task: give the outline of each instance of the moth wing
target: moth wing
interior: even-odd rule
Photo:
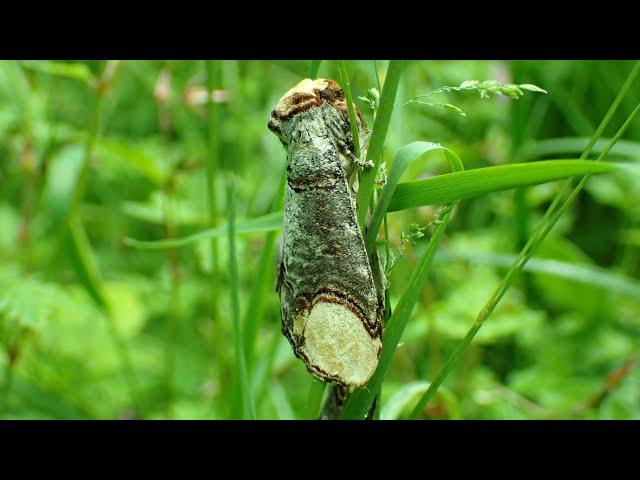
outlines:
[[[356,169],[357,163],[355,160],[360,152],[355,152],[354,143],[348,118],[346,118],[331,106],[324,106],[323,113],[326,127],[338,151],[341,155],[343,163],[343,167],[347,175],[348,179]]]
[[[285,274],[285,269],[283,256],[281,248],[278,255],[279,256],[277,269],[276,284],[275,289],[278,294],[280,294],[282,285],[283,285]]]

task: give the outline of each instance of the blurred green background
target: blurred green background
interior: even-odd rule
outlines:
[[[270,111],[284,92],[308,75],[312,61],[158,61],[88,62],[0,61],[0,418],[236,418],[237,380],[229,290],[228,245],[224,235],[213,244],[208,238],[173,250],[139,250],[124,243],[125,237],[146,240],[183,236],[226,223],[225,184],[234,176],[237,221],[277,211],[286,152],[266,126]],[[640,351],[640,258],[640,187],[638,177],[594,176],[535,256],[532,269],[518,279],[425,412],[424,418],[640,418],[640,369],[634,367]],[[437,97],[466,111],[466,115],[413,103],[394,111],[384,151],[387,162],[401,146],[416,140],[438,142],[460,154],[467,169],[547,158],[578,158],[634,64],[622,61],[407,61],[397,96],[398,104],[443,86],[474,79],[537,84],[549,94],[529,94],[517,100],[461,92]],[[456,210],[381,392],[382,418],[402,418],[466,332],[505,271],[499,260],[518,252],[563,181],[462,201]],[[247,363],[257,418],[312,418],[307,406],[312,380],[281,334],[278,298],[275,292],[275,252],[280,232],[237,235],[240,316],[247,346],[253,348]],[[356,98],[384,81],[387,61],[349,61],[351,85]],[[390,240],[396,250],[413,224],[427,225],[438,209],[425,207],[388,215]],[[391,303],[395,302],[429,236],[406,246],[390,277]],[[640,123],[634,122],[609,158],[640,160]],[[404,181],[448,172],[447,163],[435,155],[412,165]],[[631,90],[604,136],[611,136],[640,100],[638,88]],[[318,77],[339,79],[336,61],[321,62]],[[357,100],[371,128],[373,114],[365,101]],[[213,201],[209,200],[207,178],[212,178]]]

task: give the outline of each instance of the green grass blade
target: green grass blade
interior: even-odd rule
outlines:
[[[22,408],[27,407],[33,407],[45,413],[50,417],[54,419],[65,420],[86,420],[91,419],[91,415],[85,411],[72,404],[65,403],[65,400],[56,392],[52,392],[43,390],[36,385],[21,380],[16,378],[13,385],[13,391],[17,401]]]
[[[108,313],[108,305],[105,299],[102,279],[99,270],[95,255],[88,240],[86,232],[82,223],[77,216],[73,216],[68,223],[68,234],[66,246],[66,252],[70,255],[70,259],[75,272],[80,282],[95,303],[103,312]]]
[[[394,158],[387,180],[386,184],[382,191],[371,219],[365,238],[365,243],[367,251],[372,251],[382,222],[392,200],[400,179],[410,164],[430,151],[439,150],[448,150],[436,143],[426,142],[413,142],[400,149]],[[454,170],[463,170],[461,162]],[[453,154],[455,159],[458,157]]]
[[[634,246],[640,246],[640,229],[627,229],[622,231],[620,241],[623,243]]]
[[[415,208],[426,205],[439,204],[449,201],[464,199],[517,187],[534,185],[569,177],[609,172],[617,168],[614,164],[581,160],[548,160],[539,162],[511,164],[481,168],[441,175],[424,180],[398,184],[387,211],[391,212]]]
[[[327,386],[327,384],[313,377],[312,377],[305,405],[305,419],[315,419],[318,417],[324,392]]]
[[[391,186],[383,191],[379,204],[383,205],[376,208],[372,223],[373,227],[381,222],[380,214],[409,209],[427,205],[442,204],[518,187],[538,184],[574,176],[609,172],[627,166],[615,164],[580,160],[546,160],[532,163],[513,164],[475,169],[441,175],[424,180],[396,184],[394,192]],[[153,250],[184,246],[206,238],[222,236],[228,228],[224,225],[217,228],[205,230],[192,235],[180,238],[151,241],[142,241],[127,237],[123,239],[124,244],[138,249]],[[236,233],[241,234],[262,233],[280,229],[282,225],[282,210],[237,223]],[[446,154],[451,152],[444,147],[426,142],[416,142],[402,155],[409,159],[423,148],[423,154],[430,150],[443,150]],[[403,169],[399,166],[391,171],[394,177]],[[389,177],[388,185],[398,181]],[[435,145],[432,149],[427,145]],[[371,228],[371,232],[378,230]],[[368,233],[369,243],[371,237]]]
[[[221,105],[213,101],[213,90],[222,88],[222,70],[220,61],[210,60],[204,60],[207,98],[206,106],[207,120],[207,133],[205,166],[206,192],[207,226],[211,229],[215,229],[218,224],[218,215],[216,181],[218,176],[221,151],[220,128],[222,124],[221,115]],[[211,236],[208,241],[208,248],[211,264],[211,277],[208,282],[209,292],[209,314],[213,324],[220,321],[220,311],[219,302],[220,284],[217,279],[219,261],[217,236]],[[215,352],[215,365],[219,379],[224,375],[219,370],[222,365],[220,353],[223,339],[218,334],[212,339]]]
[[[312,60],[309,70],[309,72],[308,76],[310,79],[314,79],[317,77],[322,60]]]
[[[365,419],[372,403],[381,390],[382,383],[419,295],[425,282],[441,238],[448,224],[451,212],[456,203],[450,202],[444,204],[435,222],[437,226],[417,266],[412,273],[408,283],[404,289],[398,303],[387,321],[383,334],[383,345],[378,366],[372,377],[364,388],[358,389],[348,398],[340,417],[344,419]],[[424,142],[416,142],[407,146],[400,157],[400,162],[395,171],[394,175],[396,183],[411,160],[417,158],[428,151],[436,149],[435,145]],[[460,159],[452,151],[444,150],[453,170],[459,172],[464,168]],[[383,218],[384,212],[379,215],[379,222]]]
[[[286,390],[279,381],[275,380],[269,384],[269,395],[272,403],[276,411],[277,416],[279,420],[292,420],[296,418],[295,414],[288,397]]]
[[[169,239],[154,241],[142,241],[126,237],[123,241],[125,245],[141,249],[152,250],[179,247],[196,242],[200,240],[224,235],[228,230],[227,225],[223,225],[213,229],[208,229],[189,236],[175,239]],[[282,211],[278,211],[241,222],[236,225],[236,234],[243,234],[262,233],[280,229],[282,225]]]
[[[57,61],[31,60],[27,61],[21,61],[22,66],[29,69],[49,74],[82,81],[87,85],[91,85],[96,80],[91,71],[86,64]]]
[[[586,137],[565,137],[561,138],[554,138],[542,140],[530,143],[523,148],[522,154],[524,159],[533,159],[550,155],[563,155],[583,152],[589,143],[590,138]],[[640,159],[640,142],[624,140],[619,140],[611,150],[611,154],[627,157],[635,159]],[[592,152],[596,154],[600,154],[612,140],[609,138],[601,138],[593,145]]]
[[[350,79],[346,62],[342,60],[338,62],[339,71],[341,79],[341,85],[345,94],[345,98],[347,103],[349,119],[355,153],[359,158],[360,150],[359,131],[354,107],[353,98],[351,90]]]
[[[414,270],[383,332],[383,344],[377,369],[365,387],[358,389],[349,397],[341,415],[342,419],[364,419],[382,383],[419,295],[423,287],[440,240],[448,223],[453,204],[446,204],[442,209],[437,221],[438,225],[426,248],[417,266]]]
[[[256,273],[254,277],[246,311],[242,324],[244,328],[244,344],[248,371],[252,371],[253,367],[255,344],[257,334],[263,322],[265,297],[269,291],[273,291],[275,279],[275,265],[277,231],[273,230],[267,233]],[[280,210],[284,201],[284,192],[286,184],[286,170],[283,169],[280,187],[272,203],[272,209]]]
[[[399,388],[395,393],[385,404],[381,411],[380,417],[384,420],[396,420],[401,418],[405,412],[418,401],[418,396],[424,393],[430,385],[429,382],[419,380],[408,383]],[[449,390],[443,387],[438,392],[448,410],[450,419],[461,419],[462,415],[460,405],[454,394]]]
[[[240,405],[232,401],[232,413],[238,405],[241,409],[241,417],[245,419],[255,419],[255,413],[252,399],[251,390],[249,385],[239,313],[239,281],[235,235],[235,191],[233,179],[230,176],[227,187],[227,225],[229,256],[230,298],[231,312],[235,350],[235,354],[237,373],[237,391],[240,398]]]
[[[272,337],[269,342],[266,353],[260,357],[255,359],[255,366],[252,377],[252,384],[253,397],[259,402],[265,397],[265,393],[270,382],[278,376],[273,374],[274,365],[280,348],[286,341],[286,347],[289,348],[287,339],[277,331],[274,331]]]
[[[129,349],[117,328],[110,307],[106,300],[104,292],[104,286],[95,255],[87,237],[83,224],[77,216],[73,216],[68,222],[67,246],[66,251],[70,256],[70,261],[79,280],[98,308],[104,313],[109,334],[119,356],[123,376],[126,382],[132,404],[137,408],[142,408],[136,375]]]
[[[556,260],[537,258],[530,258],[522,270],[530,272],[548,274],[567,279],[600,287],[613,293],[623,295],[636,300],[640,300],[640,284],[634,279],[598,266],[573,264]],[[467,252],[458,251],[437,254],[436,261],[466,261],[509,268],[516,259],[516,255],[498,254],[487,252]]]
[[[397,90],[403,67],[403,61],[393,60],[389,63],[388,71],[380,98],[380,104],[374,124],[367,154],[366,160],[374,162],[374,167],[365,169],[361,173],[359,181],[359,188],[357,196],[357,210],[358,222],[363,232],[365,231],[365,224],[366,216],[371,198],[373,193],[374,183],[383,158],[383,148],[392,114],[394,107]]]

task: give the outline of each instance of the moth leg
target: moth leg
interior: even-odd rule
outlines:
[[[362,168],[372,168],[375,166],[374,165],[373,161],[365,161],[360,159],[351,153],[351,157],[350,160],[359,167]]]
[[[339,152],[346,157],[351,164],[361,168],[371,168],[374,166],[373,162],[360,160],[354,151],[354,144],[349,123],[348,121],[344,121],[335,111],[325,112],[325,124]]]
[[[355,155],[353,151],[353,146],[343,139],[333,136],[339,151],[347,157],[352,164],[360,168],[373,168],[375,164],[371,161],[362,160]]]
[[[372,130],[367,129],[365,133],[362,138],[362,143],[360,147],[360,149],[359,156],[363,156],[366,151],[368,150],[369,144],[370,139],[372,135]]]
[[[387,181],[386,163],[382,162],[379,169],[377,178],[375,179],[375,183],[382,186],[386,185]]]

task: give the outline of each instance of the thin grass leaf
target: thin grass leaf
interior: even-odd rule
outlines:
[[[308,76],[310,79],[314,79],[317,77],[322,60],[312,60],[311,64],[309,68],[309,72]]]
[[[292,420],[296,418],[294,411],[288,398],[287,392],[279,381],[275,380],[269,385],[269,395],[273,405],[275,408],[279,420]]]
[[[132,145],[120,139],[97,139],[95,145],[96,152],[102,157],[111,156],[117,159],[128,168],[135,170],[157,185],[161,185],[166,179],[168,172],[160,168],[156,164],[152,155],[145,150],[144,145]]]
[[[32,406],[45,413],[52,418],[59,419],[79,420],[90,419],[91,415],[75,406],[75,405],[65,403],[56,393],[44,391],[36,386],[16,378],[15,377],[13,385],[13,393],[19,403],[24,406]]]
[[[207,225],[214,230],[218,224],[218,218],[216,183],[218,176],[220,157],[220,147],[221,105],[210,97],[216,89],[222,89],[222,75],[220,61],[205,60],[205,71],[207,98],[206,108],[207,118],[207,137],[206,141],[207,153],[205,161],[207,220]],[[219,285],[215,277],[218,271],[218,239],[213,235],[208,242],[208,251],[211,263],[211,273],[212,277],[209,282],[209,292],[210,314],[214,322],[219,319]],[[221,351],[222,339],[216,334],[214,341],[215,356],[217,369],[222,368],[222,362]],[[233,212],[233,218],[235,223],[235,212]],[[222,373],[218,372],[218,376],[222,377]]]
[[[98,308],[103,312],[109,334],[119,356],[123,376],[126,382],[132,404],[137,408],[143,408],[143,400],[140,396],[134,367],[128,347],[117,328],[115,322],[111,308],[106,299],[104,292],[104,283],[99,270],[95,255],[87,237],[83,224],[78,217],[74,216],[68,221],[68,233],[65,251],[69,254],[72,265],[79,280]]]
[[[30,85],[26,74],[21,64],[17,61],[5,61],[0,61],[0,93],[5,92],[10,94],[5,98],[10,101],[22,123],[23,132],[30,132],[36,117],[37,106],[35,100],[35,96]]]
[[[142,241],[126,237],[123,240],[124,244],[133,247],[141,249],[152,250],[179,247],[204,239],[222,236],[228,231],[227,225],[223,225],[213,229],[209,229],[189,236],[175,239],[169,239],[154,241]],[[236,234],[248,234],[268,232],[274,230],[280,229],[282,225],[282,211],[278,211],[238,223],[236,229]]]
[[[403,61],[390,60],[388,70],[381,94],[379,108],[375,119],[366,159],[374,163],[374,167],[364,169],[361,173],[359,181],[359,189],[357,195],[357,212],[358,222],[363,233],[365,232],[365,221],[373,191],[375,179],[383,159],[383,148],[394,106],[397,90],[404,65]]]
[[[401,338],[427,277],[441,238],[448,224],[451,212],[455,204],[454,202],[444,204],[435,222],[436,228],[417,266],[412,272],[408,282],[399,300],[387,322],[383,334],[383,344],[377,368],[370,380],[363,388],[357,389],[348,399],[341,414],[342,419],[365,419],[372,403],[381,390],[382,383]],[[461,161],[453,152],[444,150],[453,170],[458,171],[464,167]],[[429,144],[413,144],[411,148],[406,151],[415,153],[428,151]],[[402,162],[408,162],[412,156],[407,152]],[[402,164],[397,168],[402,170]]]
[[[589,137],[564,137],[541,140],[531,143],[523,148],[522,153],[524,159],[532,159],[550,155],[560,155],[577,153],[585,150],[590,141]],[[611,154],[632,158],[637,160],[640,159],[640,142],[624,140],[619,140],[611,150]],[[611,142],[611,138],[601,138],[592,146],[592,152],[599,155],[607,146]]]
[[[319,413],[323,396],[327,386],[328,385],[312,376],[305,405],[305,419],[316,419]]]
[[[640,246],[640,229],[628,229],[621,232],[621,237],[620,241],[629,245]]]
[[[419,395],[423,394],[429,386],[429,382],[420,381],[409,382],[398,389],[394,394],[385,404],[381,410],[380,417],[383,420],[395,420],[399,419],[418,401]],[[449,418],[454,419],[461,419],[462,415],[460,405],[454,394],[449,390],[445,388],[441,388],[438,393],[448,410]]]
[[[379,225],[381,212],[385,213],[416,208],[421,206],[442,204],[518,187],[538,184],[578,175],[603,173],[630,167],[623,164],[599,163],[580,160],[547,160],[533,163],[512,164],[468,170],[461,172],[441,175],[424,180],[396,184],[395,192],[384,195],[385,190],[391,193],[392,187],[383,189],[383,196],[380,200],[383,206],[377,207],[371,225]],[[228,228],[224,225],[217,228],[202,231],[186,237],[151,241],[142,241],[127,237],[123,239],[124,244],[138,249],[153,250],[184,246],[208,238],[222,236]],[[282,225],[282,210],[237,223],[237,234],[250,234],[267,232],[280,229]],[[431,144],[433,148],[417,145],[411,148],[417,151],[425,147],[423,154],[430,150],[441,150],[446,154],[451,155],[451,151],[437,144]],[[402,175],[400,164],[393,173],[394,179],[388,178],[388,185],[392,185],[397,175]],[[414,142],[418,144],[429,144],[429,142]],[[377,232],[376,228],[370,228],[370,232]],[[410,152],[406,151],[404,155],[411,156]],[[384,204],[388,204],[388,209],[384,210]]]
[[[28,69],[48,74],[82,81],[83,82],[88,85],[93,85],[96,79],[89,68],[86,64],[55,61],[34,60],[32,61],[21,61],[21,64]]]
[[[449,203],[443,206],[438,219],[436,229],[427,246],[419,262],[418,266],[414,269],[404,290],[388,321],[383,333],[383,344],[377,369],[367,384],[362,388],[358,389],[349,397],[341,415],[343,419],[365,419],[376,395],[380,388],[408,321],[425,282],[441,238],[448,223],[453,204]]]
[[[240,398],[240,403],[232,402],[232,414],[239,406],[241,413],[241,417],[247,419],[255,419],[255,412],[250,388],[248,379],[242,334],[242,326],[240,325],[239,302],[239,280],[236,250],[235,231],[235,189],[233,179],[230,176],[227,187],[227,225],[229,256],[229,266],[230,287],[229,289],[230,295],[231,315],[235,348],[235,356],[237,372],[237,391]]]
[[[600,287],[610,292],[626,296],[636,300],[640,300],[640,285],[637,280],[601,267],[590,265],[579,265],[555,260],[536,258],[530,258],[523,269],[528,272],[543,273]],[[516,259],[516,255],[498,254],[487,252],[468,252],[456,251],[439,253],[436,258],[437,261],[466,261],[509,268]]]
[[[253,398],[260,400],[264,397],[264,393],[270,381],[277,355],[279,350],[283,348],[289,348],[289,344],[285,337],[278,332],[274,332],[267,349],[267,353],[256,360],[256,364],[252,374],[252,384]]]
[[[257,334],[264,320],[264,303],[268,291],[272,291],[275,275],[274,262],[276,254],[276,241],[278,233],[275,229],[267,233],[255,276],[254,276],[246,312],[243,320],[245,353],[247,360],[247,369],[251,372],[253,368],[255,344]],[[284,194],[286,183],[286,170],[283,169],[279,189],[272,203],[272,209],[280,210],[284,201]]]
[[[76,274],[81,284],[85,289],[98,307],[104,312],[108,314],[108,305],[104,293],[104,287],[96,259],[88,239],[86,232],[82,223],[76,216],[69,220],[69,226],[66,251],[69,255]]]
[[[444,203],[448,201],[464,199],[517,187],[534,185],[569,177],[610,172],[617,168],[616,164],[603,163],[581,160],[547,160],[538,162],[511,164],[468,170],[441,175],[424,180],[399,184],[389,204],[387,212],[391,212],[415,208],[427,205]]]

